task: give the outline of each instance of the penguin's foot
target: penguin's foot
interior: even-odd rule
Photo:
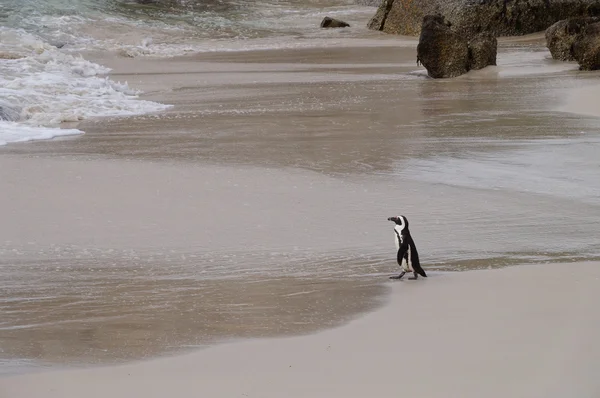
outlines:
[[[405,272],[403,272],[397,276],[391,276],[390,279],[400,280],[405,274]]]
[[[408,278],[410,280],[416,280],[418,279],[418,275],[415,271],[415,273],[413,273],[413,276]]]

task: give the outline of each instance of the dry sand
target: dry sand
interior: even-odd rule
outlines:
[[[600,263],[582,263],[530,265],[490,271],[473,271],[461,273],[433,274],[427,279],[390,283],[391,300],[388,305],[345,326],[309,336],[253,340],[218,346],[184,356],[113,367],[62,371],[0,378],[1,398],[160,397],[392,397],[405,396],[428,397],[600,397],[600,345],[598,338],[600,319],[597,304],[600,300]]]

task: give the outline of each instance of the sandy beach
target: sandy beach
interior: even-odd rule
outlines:
[[[146,57],[123,51],[84,51],[84,57],[112,69],[110,78],[145,92],[140,99],[173,106],[160,112],[127,117],[100,117],[62,123],[64,127],[81,129],[85,134],[0,147],[0,289],[0,398],[143,397],[398,397],[599,397],[600,317],[595,309],[600,297],[600,188],[597,177],[600,119],[597,97],[598,72],[580,74],[575,64],[552,61],[540,34],[499,40],[498,65],[448,80],[432,80],[415,61],[417,39],[368,33],[363,23],[351,36],[304,37],[303,48],[280,48],[279,38],[253,42],[256,48],[247,52],[236,38],[228,41],[229,49],[174,57]],[[394,283],[387,278],[397,271],[389,215],[407,214],[428,278]]]
[[[0,379],[2,397],[56,398],[95,397],[195,397],[200,396],[243,397],[396,397],[400,394],[428,397],[597,397],[600,391],[597,373],[600,366],[600,343],[597,337],[600,319],[596,306],[600,299],[600,263],[567,263],[518,266],[492,271],[475,271],[460,273],[433,273],[427,280],[390,283],[391,296],[388,305],[342,327],[303,337],[260,339],[222,345],[184,356],[113,367],[34,374]]]

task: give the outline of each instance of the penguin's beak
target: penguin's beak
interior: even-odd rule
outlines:
[[[395,222],[397,221],[397,217],[390,217],[386,220]]]

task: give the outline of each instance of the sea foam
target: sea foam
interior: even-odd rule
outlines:
[[[47,128],[41,127],[33,127],[24,125],[14,122],[0,121],[0,145],[5,145],[12,142],[23,142],[35,140],[40,140],[51,139],[59,136],[74,135],[84,133],[80,130],[76,129]]]
[[[50,138],[61,135],[83,133],[74,129],[60,129],[61,122],[76,122],[90,117],[135,115],[162,110],[169,106],[138,99],[139,92],[129,87],[127,83],[114,82],[107,75],[110,69],[75,55],[66,53],[36,36],[21,30],[0,27],[0,120],[0,144]]]

